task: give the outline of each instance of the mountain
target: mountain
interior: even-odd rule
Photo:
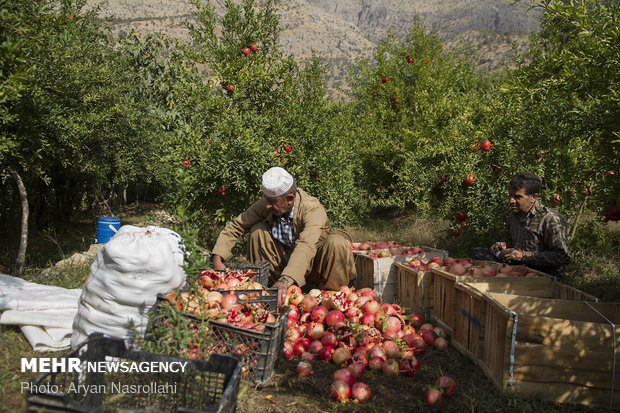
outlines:
[[[300,61],[311,56],[313,50],[327,65],[327,78],[330,89],[347,88],[345,79],[348,66],[358,58],[371,56],[379,40],[385,37],[390,28],[397,38],[404,38],[410,30],[417,15],[427,28],[439,33],[448,49],[453,47],[460,41],[466,41],[477,50],[480,69],[492,70],[512,62],[513,56],[512,43],[520,49],[526,48],[530,32],[538,30],[539,10],[530,8],[530,1],[521,1],[513,4],[513,0],[290,0],[277,3],[283,29],[280,39],[284,53],[291,53]],[[114,33],[127,32],[132,29],[143,32],[161,31],[178,38],[187,39],[189,34],[182,24],[183,20],[192,19],[195,8],[186,0],[87,0],[86,9],[98,8],[101,17],[108,17]],[[218,15],[224,13],[223,0],[212,1]]]

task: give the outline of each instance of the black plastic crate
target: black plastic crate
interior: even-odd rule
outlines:
[[[232,262],[230,263],[226,262],[226,267],[232,270],[252,270],[256,272],[254,279],[254,281],[260,283],[263,287],[268,288],[269,278],[269,273],[270,265],[268,261],[258,261],[253,264],[236,263]],[[211,268],[199,268],[199,274],[206,270]],[[213,270],[219,272],[226,272],[223,270]]]
[[[30,389],[27,395],[27,412],[112,412],[120,410],[134,412],[235,412],[240,380],[241,366],[239,358],[218,354],[211,354],[208,360],[195,360],[136,350],[127,347],[123,339],[105,337],[100,334],[92,334],[88,340],[77,349],[65,355],[65,358],[76,357],[80,358],[82,372],[45,373],[32,380]],[[102,362],[100,361],[137,362],[188,362],[184,372],[91,372],[86,369],[87,362]],[[83,385],[94,391],[74,391],[80,389],[79,385]]]
[[[248,329],[210,319],[204,320],[192,314],[182,314],[186,321],[195,325],[203,323],[209,323],[207,348],[200,349],[200,353],[207,353],[214,352],[233,355],[242,357],[241,378],[255,385],[265,385],[273,375],[281,358],[286,331],[286,325],[289,311],[289,307],[278,308],[277,298],[278,294],[277,288],[269,290],[249,290],[219,291],[223,294],[234,292],[238,298],[243,295],[250,297],[243,302],[263,304],[264,308],[276,317],[276,323],[265,324],[262,331]],[[163,294],[159,294],[150,315],[146,338],[152,340],[157,338],[158,327],[168,322],[162,319],[160,309],[166,300]]]

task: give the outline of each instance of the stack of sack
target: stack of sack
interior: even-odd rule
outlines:
[[[98,252],[82,290],[78,305],[78,311],[73,323],[73,333],[71,337],[71,347],[75,348],[87,339],[90,334],[98,332],[114,337],[131,338],[134,333],[140,335],[145,331],[148,323],[148,312],[156,302],[157,294],[164,293],[184,287],[186,276],[182,267],[184,259],[184,249],[181,236],[169,229],[151,226],[143,228],[125,225]]]
[[[118,230],[117,234],[99,249],[82,289],[68,289],[32,283],[0,273],[0,324],[18,325],[35,351],[56,351],[76,347],[87,339],[90,334],[98,332],[109,336],[127,338],[143,333],[148,322],[148,312],[155,303],[158,293],[164,293],[184,287],[186,277],[183,270],[184,250],[181,236],[169,229],[151,226],[145,228],[125,225]]]

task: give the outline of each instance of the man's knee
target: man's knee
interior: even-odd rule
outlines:
[[[262,221],[257,223],[252,226],[249,232],[249,236],[251,237],[255,236],[254,237],[258,236],[261,232],[266,232],[271,233],[271,231],[269,227],[265,222]]]
[[[326,237],[325,242],[328,245],[333,248],[339,248],[344,247],[349,249],[348,244],[342,235],[338,234],[331,234]]]

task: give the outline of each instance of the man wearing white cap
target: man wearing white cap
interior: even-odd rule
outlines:
[[[342,235],[332,232],[326,212],[319,201],[298,188],[293,177],[284,168],[274,167],[264,173],[262,177],[262,187],[263,197],[236,218],[229,222],[221,233],[212,251],[214,269],[222,269],[226,267],[223,261],[229,259],[232,255],[231,250],[240,236],[247,232],[250,233],[247,254],[250,262],[265,260],[270,262],[270,283],[282,290],[293,284],[303,286],[308,283],[322,289],[335,290],[342,286],[347,285],[356,277],[354,258],[349,245]]]

